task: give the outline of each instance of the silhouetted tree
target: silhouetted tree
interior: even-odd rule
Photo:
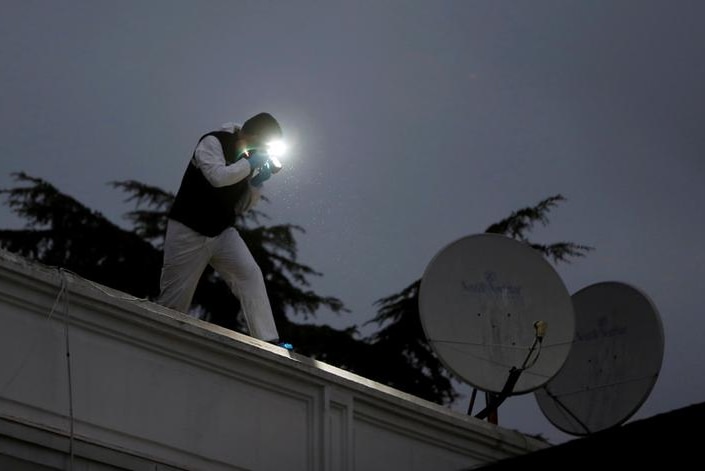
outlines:
[[[446,404],[458,397],[452,386],[452,375],[441,365],[424,336],[418,311],[419,279],[398,293],[376,301],[379,311],[372,321],[381,327],[368,338],[357,339],[357,327],[342,329],[293,321],[291,317],[302,316],[305,321],[323,307],[338,314],[348,311],[336,297],[323,297],[309,289],[309,277],[322,275],[296,260],[297,251],[295,234],[304,232],[303,228],[290,224],[266,226],[259,223],[267,215],[258,211],[250,211],[236,221],[236,226],[263,272],[276,322],[281,335],[295,344],[298,352],[437,403]],[[158,296],[163,244],[168,212],[174,197],[172,193],[133,180],[109,183],[128,195],[125,201],[134,203],[134,209],[125,215],[133,230],[125,230],[110,222],[100,213],[89,209],[43,180],[20,172],[12,175],[20,186],[0,190],[10,208],[27,222],[25,228],[18,230],[0,230],[0,247],[44,264],[68,269],[83,277],[141,298],[154,299]],[[564,242],[546,245],[529,242],[527,234],[536,222],[547,224],[547,212],[564,198],[558,195],[542,201],[537,205],[514,212],[507,218],[488,227],[486,231],[510,236],[529,244],[556,262],[583,255],[590,247]],[[206,321],[246,333],[244,322],[232,313],[239,312],[238,300],[214,271],[208,268],[201,277],[192,305]]]
[[[21,186],[0,190],[5,195],[8,206],[18,215],[26,220],[26,228],[18,230],[0,230],[0,247],[45,264],[70,270],[81,276],[142,298],[154,299],[158,296],[163,244],[168,211],[174,198],[173,194],[136,181],[111,182],[112,186],[128,194],[125,201],[134,203],[135,208],[124,216],[133,226],[133,230],[125,230],[110,222],[100,213],[89,209],[74,199],[60,192],[48,182],[21,172],[12,175]],[[265,215],[256,211],[238,219],[238,229],[261,268],[267,285],[275,318],[284,331],[295,331],[287,314],[309,316],[323,306],[333,312],[346,312],[343,302],[334,297],[322,297],[308,289],[308,277],[321,275],[312,269],[297,262],[294,232],[304,230],[294,225],[261,226],[251,227],[252,223]],[[238,301],[214,271],[206,270],[194,297],[193,305],[207,320],[232,329],[244,331],[244,323],[232,314],[239,311]],[[351,332],[346,330],[341,335],[349,336]]]
[[[260,224],[260,220],[268,218],[262,211],[252,210],[237,218],[237,228],[263,273],[271,305],[280,335],[295,344],[298,352],[340,365],[345,355],[334,348],[330,350],[324,347],[335,339],[338,345],[347,345],[352,349],[366,348],[362,343],[348,341],[356,334],[356,329],[337,330],[293,322],[290,316],[302,316],[305,320],[323,306],[334,312],[348,312],[342,302],[334,297],[322,297],[309,289],[309,277],[322,275],[318,272],[296,261],[297,251],[295,233],[304,233],[303,227],[290,224],[266,226]],[[125,201],[134,203],[136,208],[125,216],[133,225],[136,235],[151,242],[161,250],[166,229],[167,213],[175,196],[158,188],[131,180],[123,182],[112,182],[112,186],[130,194]],[[194,296],[193,304],[205,320],[233,330],[246,331],[246,326],[241,316],[235,317],[233,313],[239,312],[239,302],[227,286],[209,266],[202,276]]]
[[[20,172],[12,175],[19,186],[0,190],[10,208],[26,221],[25,228],[18,230],[0,230],[0,247],[46,265],[67,269],[85,278],[142,298],[153,300],[158,296],[164,238],[168,212],[175,195],[134,180],[109,183],[128,195],[124,202],[134,203],[134,209],[125,215],[133,230],[125,230],[110,222],[100,213],[89,209],[43,180]],[[258,223],[267,216],[260,211],[250,211],[236,222],[237,228],[263,272],[273,311],[281,336],[295,344],[297,352],[360,374],[366,363],[372,361],[369,343],[356,338],[357,328],[336,329],[326,326],[294,322],[291,317],[301,316],[305,320],[322,308],[335,313],[348,312],[341,301],[334,297],[320,296],[309,288],[309,277],[322,275],[311,268],[296,261],[297,251],[295,233],[304,231],[301,227],[291,224],[267,226]],[[233,314],[239,312],[239,302],[221,278],[209,267],[202,276],[195,294],[192,307],[202,319],[236,331],[247,333],[243,319]]]
[[[15,173],[15,180],[29,185],[8,190],[3,188],[0,193],[5,194],[8,206],[27,221],[24,230],[0,230],[0,247],[50,266],[62,267],[88,279],[142,298],[152,298],[158,295],[161,254],[152,245],[132,232],[126,231],[109,221],[99,212],[90,210],[74,199],[59,192],[55,187],[43,180],[29,176],[24,173]]]

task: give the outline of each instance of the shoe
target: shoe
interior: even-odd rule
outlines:
[[[291,343],[287,342],[282,342],[277,339],[278,340],[273,340],[269,341],[269,343],[280,347],[290,351],[293,351],[293,346]]]

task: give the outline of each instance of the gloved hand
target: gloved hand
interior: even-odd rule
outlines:
[[[251,178],[250,182],[253,186],[257,187],[261,186],[264,182],[270,178],[272,174],[271,166],[269,160],[262,165],[258,174]]]
[[[246,158],[250,166],[251,170],[257,169],[263,166],[268,161],[269,157],[268,152],[255,149],[255,150],[250,151],[249,157]]]

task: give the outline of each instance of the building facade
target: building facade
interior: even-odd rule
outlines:
[[[334,367],[91,282],[66,271],[29,262],[8,252],[0,252],[0,470],[209,470],[406,471],[466,469],[545,448],[546,443],[417,398]]]

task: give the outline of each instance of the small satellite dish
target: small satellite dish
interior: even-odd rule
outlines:
[[[462,238],[448,245],[435,255],[424,272],[419,289],[419,311],[424,332],[433,349],[447,368],[473,386],[487,392],[502,393],[506,388],[510,375],[518,372],[510,392],[516,394],[534,390],[544,384],[559,371],[569,352],[574,333],[574,316],[570,295],[557,273],[539,252],[526,244],[498,234],[478,234]]]
[[[543,388],[536,391],[535,396],[540,408],[549,421],[562,431],[574,435],[586,435],[622,424],[634,414],[650,394],[660,370],[664,351],[664,336],[660,317],[652,301],[637,288],[620,282],[601,282],[584,288],[572,296],[576,318],[574,343],[563,367]]]

